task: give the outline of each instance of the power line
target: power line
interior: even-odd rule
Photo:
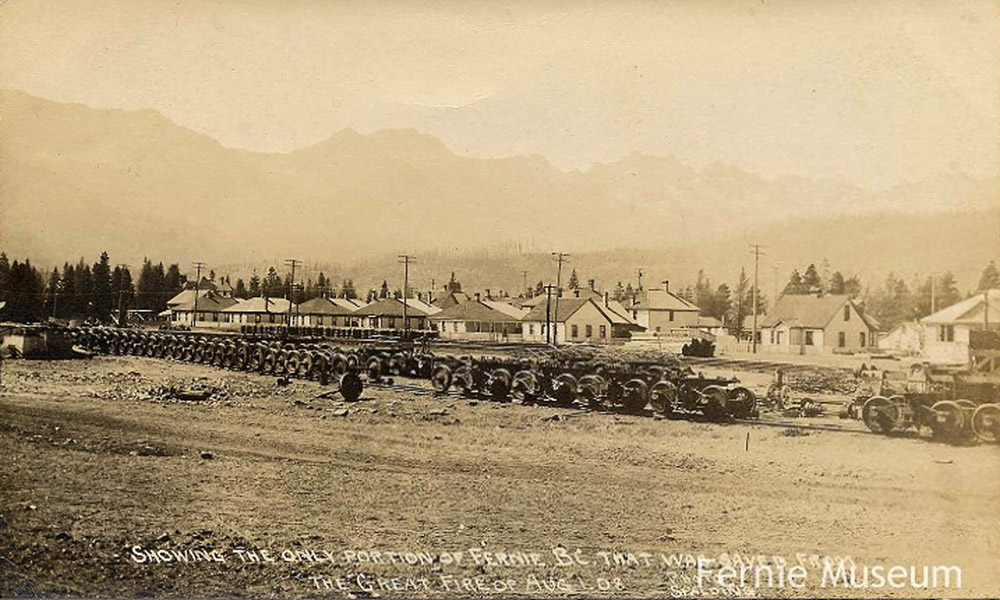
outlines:
[[[754,268],[754,280],[752,296],[753,304],[752,339],[752,353],[757,353],[757,337],[758,315],[758,297],[759,257],[763,254],[760,249],[764,247],[758,244],[751,244],[753,249],[752,253],[755,259]]]
[[[201,271],[205,264],[199,260],[193,263],[197,271],[195,286],[195,294],[193,308],[192,320],[191,324],[192,328],[196,326],[198,315],[198,299],[201,275]]]
[[[415,256],[404,254],[397,256],[401,259],[400,261],[404,266],[403,308],[403,318],[404,342],[407,338],[408,330],[409,329],[408,314],[408,270],[410,262],[415,262]]]
[[[552,342],[554,346],[558,346],[557,332],[558,326],[558,310],[559,298],[561,294],[561,273],[563,264],[569,262],[568,260],[569,254],[561,252],[553,252],[552,255],[557,262],[557,279],[556,286],[557,290],[555,302],[555,317],[552,328],[553,334]]]
[[[293,258],[284,261],[286,265],[290,265],[291,269],[291,275],[289,287],[287,318],[287,327],[291,328],[292,301],[292,297],[294,289],[295,275],[295,268],[302,262],[297,259]],[[288,329],[286,329],[286,334],[287,336]]]

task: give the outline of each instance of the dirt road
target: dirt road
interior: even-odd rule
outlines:
[[[770,564],[804,564],[809,585],[759,588],[760,595],[795,597],[940,595],[978,597],[1000,595],[1000,522],[1000,452],[993,446],[955,447],[919,439],[889,439],[849,429],[791,429],[784,426],[698,423],[433,397],[429,394],[370,388],[355,405],[315,397],[325,389],[307,381],[278,388],[274,379],[185,364],[130,357],[105,357],[84,361],[5,361],[0,404],[0,594],[57,596],[342,597],[670,596],[685,592],[731,596],[733,588],[692,589],[697,570],[685,557],[767,556]],[[956,565],[962,569],[961,588],[926,590],[878,588],[820,588],[821,557],[847,557],[861,565]],[[194,381],[223,390],[204,402],[165,401],[162,390]],[[243,562],[239,549],[269,552],[273,561]]]

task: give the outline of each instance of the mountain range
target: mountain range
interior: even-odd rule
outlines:
[[[652,278],[690,278],[700,266],[725,278],[750,263],[748,243],[765,244],[766,262],[785,271],[827,258],[837,268],[875,278],[891,270],[905,274],[949,270],[969,281],[990,258],[1000,257],[1000,179],[974,179],[958,173],[914,174],[914,181],[884,190],[865,190],[844,181],[784,177],[770,180],[725,164],[695,169],[672,158],[632,154],[615,162],[567,172],[554,167],[544,157],[474,158],[454,153],[436,138],[413,130],[338,131],[321,143],[282,155],[224,147],[210,137],[175,124],[155,111],[104,109],[50,101],[11,89],[0,93],[0,250],[45,264],[108,251],[116,262],[138,264],[144,255],[170,262],[204,261],[239,272],[296,257],[345,275],[355,274],[367,285],[365,269],[394,263],[396,254],[408,251],[437,258],[422,264],[441,278],[452,265],[480,286],[519,286],[521,267],[542,272],[550,249],[577,253],[577,264],[605,282],[627,278],[641,262],[653,270]]]

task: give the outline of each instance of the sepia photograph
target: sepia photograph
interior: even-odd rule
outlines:
[[[1000,594],[1000,8],[998,0],[413,0],[0,0],[0,598],[410,599],[603,598],[998,598]]]

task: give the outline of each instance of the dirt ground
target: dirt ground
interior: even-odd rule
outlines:
[[[5,361],[0,386],[0,596],[291,597],[731,596],[834,597],[936,596],[987,597],[1000,595],[1000,453],[995,446],[957,447],[917,438],[887,438],[866,433],[860,423],[830,417],[781,421],[766,415],[759,424],[715,424],[435,397],[420,383],[413,390],[368,389],[354,405],[315,396],[327,389],[306,381],[279,387],[273,378],[144,358],[104,357],[73,361]],[[821,587],[824,559],[846,557],[856,566],[959,566],[963,577],[948,588]],[[699,555],[730,565],[737,557],[773,567],[800,565],[808,573],[805,586],[725,587],[705,578],[699,588],[693,559]],[[194,382],[224,390],[204,401],[174,401],[164,390]],[[243,563],[253,550],[262,561]],[[749,375],[755,389],[767,380]]]

